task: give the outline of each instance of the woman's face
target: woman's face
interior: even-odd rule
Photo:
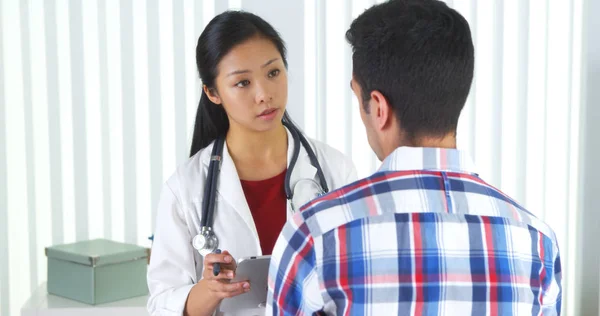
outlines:
[[[204,88],[212,102],[223,106],[229,118],[230,124],[246,130],[260,132],[269,130],[281,124],[282,117],[287,103],[287,73],[281,56],[275,45],[270,40],[260,37],[255,37],[236,46],[226,55],[222,58],[217,68],[218,72],[215,83],[217,91]]]

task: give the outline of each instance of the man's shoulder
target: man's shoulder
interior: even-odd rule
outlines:
[[[302,225],[313,238],[354,221],[369,217],[380,212],[382,208],[391,209],[398,213],[405,213],[442,212],[438,210],[430,209],[435,203],[422,200],[429,198],[442,199],[442,195],[423,194],[423,189],[428,189],[427,182],[422,180],[429,175],[427,170],[409,170],[407,171],[388,171],[378,172],[368,177],[356,181],[313,200],[301,208],[295,219],[296,224]],[[453,213],[467,215],[505,217],[513,219],[527,225],[545,235],[555,243],[557,239],[554,232],[549,225],[506,194],[477,177],[463,176],[455,176],[454,179],[479,188],[457,185],[457,189],[463,187],[461,196],[468,200],[463,203],[468,209],[454,209]],[[483,207],[472,207],[479,204]]]
[[[332,191],[313,200],[300,208],[300,212],[295,215],[294,222],[298,227],[303,226],[312,237],[318,237],[324,233],[345,225],[351,222],[365,217],[369,215],[368,210],[361,201],[374,193],[372,187],[385,180],[384,173],[376,173],[368,177],[358,180]]]
[[[495,217],[506,218],[514,222],[518,222],[525,225],[549,238],[556,247],[557,243],[557,238],[553,229],[542,219],[534,211],[527,208],[512,197],[501,190],[478,178],[476,181],[470,181],[484,190],[465,190],[468,194],[473,195],[482,194],[490,198],[485,204],[481,204],[482,200],[477,200],[477,205],[487,206],[487,211],[484,210],[472,215],[490,216]],[[465,181],[469,181],[467,178]]]
[[[319,197],[311,201],[300,208],[302,219],[307,220],[321,213],[336,209],[365,208],[358,201],[384,194],[400,189],[405,190],[417,190],[421,189],[420,185],[415,179],[419,178],[423,173],[428,173],[424,170],[409,170],[407,171],[380,171],[375,173],[370,176],[353,182]],[[406,182],[402,182],[402,188],[386,185],[399,180],[409,180]]]

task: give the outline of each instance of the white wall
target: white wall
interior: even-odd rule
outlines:
[[[577,315],[600,315],[600,247],[598,243],[600,231],[600,199],[599,195],[600,189],[600,137],[600,43],[600,2],[593,0],[586,1],[585,31],[584,35],[587,39],[584,48],[584,55],[585,69],[583,75],[585,84],[583,93],[584,105],[582,112],[583,124],[582,128],[583,134],[581,150],[582,170],[582,189],[580,193],[581,209],[581,215],[579,223],[581,242],[578,248],[578,281],[577,296],[581,305],[578,306]]]
[[[0,0],[0,259],[0,315],[16,315],[23,302],[38,284],[46,279],[46,261],[42,248],[53,244],[100,237],[148,245],[161,184],[186,157],[200,89],[194,59],[197,37],[213,15],[229,8],[242,8],[260,14],[280,31],[288,45],[290,81],[289,110],[308,135],[324,141],[350,155],[364,177],[379,166],[367,144],[356,103],[348,86],[351,74],[350,52],[343,36],[351,20],[377,0],[316,0],[294,1],[260,0],[186,0],[164,1],[103,0],[93,1],[59,0]],[[562,253],[565,282],[564,307],[567,315],[597,315],[600,286],[600,254],[595,243],[600,217],[596,211],[600,155],[598,118],[600,53],[597,35],[600,2],[585,0],[551,1],[499,0],[493,1],[458,0],[446,1],[468,18],[476,45],[476,78],[459,126],[459,147],[471,152],[482,177],[514,197],[556,229]],[[583,24],[584,11],[589,15],[587,25]],[[587,78],[587,89],[582,95],[581,88]]]

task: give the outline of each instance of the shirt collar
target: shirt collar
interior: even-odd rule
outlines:
[[[399,147],[392,152],[383,162],[379,171],[395,171],[418,170],[434,170],[475,174],[475,167],[470,155],[463,151],[457,149],[437,148],[409,147]]]

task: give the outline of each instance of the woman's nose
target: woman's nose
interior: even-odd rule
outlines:
[[[272,94],[271,94],[267,84],[261,82],[256,84],[256,95],[255,100],[257,104],[265,103],[269,103],[273,98]]]

